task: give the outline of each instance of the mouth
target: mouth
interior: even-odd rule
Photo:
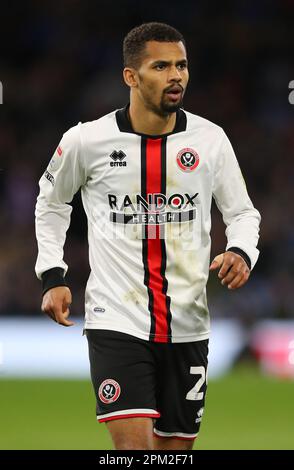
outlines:
[[[172,87],[165,92],[169,97],[171,100],[176,101],[181,98],[183,92],[183,88],[181,86],[177,85],[176,85]]]

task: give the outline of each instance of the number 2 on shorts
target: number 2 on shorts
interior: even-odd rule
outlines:
[[[203,399],[204,393],[199,391],[204,383],[206,374],[205,367],[203,366],[197,366],[193,367],[190,367],[190,374],[200,375],[200,377],[197,381],[194,387],[187,393],[186,398],[188,400],[201,400]]]

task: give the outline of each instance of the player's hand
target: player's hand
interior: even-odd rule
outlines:
[[[75,324],[71,321],[66,320],[70,314],[69,308],[72,301],[72,297],[71,292],[69,288],[65,286],[58,286],[60,287],[55,287],[49,290],[44,294],[41,309],[46,314],[59,324],[65,326],[71,326]]]
[[[210,266],[209,270],[215,270],[220,268],[218,276],[221,280],[222,285],[227,285],[229,289],[236,289],[242,287],[247,281],[250,275],[250,270],[247,264],[243,258],[239,255],[232,252],[228,251],[215,257]]]

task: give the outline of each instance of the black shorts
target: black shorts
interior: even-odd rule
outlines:
[[[204,404],[207,385],[206,381],[207,371],[208,340],[185,343],[158,343],[146,341],[130,335],[110,330],[86,330],[89,347],[89,354],[91,370],[91,376],[97,402],[97,418],[99,422],[131,417],[149,417],[154,419],[154,433],[159,437],[176,437],[186,439],[194,439],[198,433],[204,408]]]

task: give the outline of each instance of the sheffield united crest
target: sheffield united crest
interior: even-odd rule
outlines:
[[[121,391],[120,385],[115,380],[111,379],[105,379],[101,384],[99,388],[98,394],[99,398],[103,403],[108,404],[112,403],[116,401],[120,395]]]
[[[199,163],[199,156],[195,150],[190,148],[185,148],[181,150],[180,150],[177,155],[177,161],[178,165],[182,171],[187,172],[192,171],[196,169]]]

